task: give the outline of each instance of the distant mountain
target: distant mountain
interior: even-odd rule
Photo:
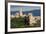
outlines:
[[[11,11],[11,15],[16,15],[14,14],[19,13],[19,11]]]
[[[36,9],[38,10],[26,11],[22,11],[23,15],[24,14],[32,13],[34,17],[35,16],[40,16],[40,12],[41,14],[40,9]],[[11,15],[15,15],[15,13],[19,13],[19,11],[11,11]]]
[[[32,11],[33,15],[34,16],[41,16],[41,11],[39,10],[34,10]]]

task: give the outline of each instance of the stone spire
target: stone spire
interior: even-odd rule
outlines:
[[[22,16],[22,8],[20,8],[20,16]]]

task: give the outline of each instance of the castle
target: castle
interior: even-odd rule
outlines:
[[[29,24],[32,25],[32,23],[36,23],[36,20],[40,20],[41,19],[40,16],[33,16],[32,13],[30,13],[28,14],[29,18]],[[16,17],[17,18],[21,16],[22,17],[28,16],[24,14],[23,16],[22,9],[23,8],[20,8],[20,12],[15,14],[17,15],[15,16],[12,15],[11,17],[13,18]]]

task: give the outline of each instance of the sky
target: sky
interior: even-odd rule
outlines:
[[[11,5],[10,8],[11,11],[19,11],[20,9],[21,7],[22,9],[22,11],[28,11],[40,9],[40,6],[21,6]]]

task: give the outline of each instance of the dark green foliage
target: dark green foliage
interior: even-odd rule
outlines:
[[[24,17],[15,18],[17,17],[13,18],[11,18],[11,28],[22,28],[33,27],[40,27],[41,25],[41,20],[37,20],[36,22],[38,23],[33,23],[33,26],[28,26],[30,25],[25,24]]]
[[[11,28],[17,28],[24,27],[24,18],[22,17],[17,18],[16,17],[12,19],[11,20]]]

